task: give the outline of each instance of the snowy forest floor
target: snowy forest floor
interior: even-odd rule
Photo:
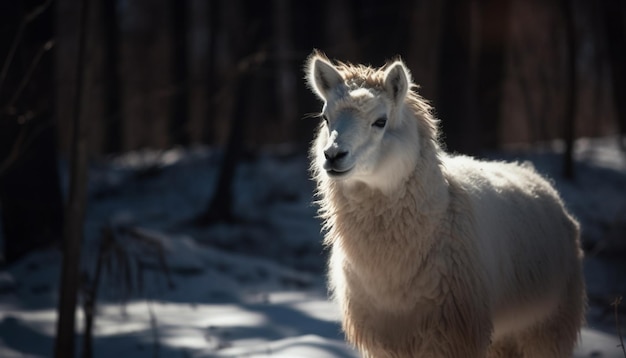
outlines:
[[[325,285],[326,252],[321,244],[320,226],[312,200],[313,184],[308,178],[306,155],[284,155],[275,149],[249,157],[238,167],[234,188],[234,209],[236,220],[200,228],[191,224],[191,219],[206,208],[215,186],[219,165],[219,154],[205,148],[185,150],[138,151],[91,165],[83,261],[85,287],[93,287],[98,254],[106,247],[99,284],[94,333],[93,357],[358,357],[357,353],[344,343],[338,322],[338,308],[328,300]],[[560,146],[556,143],[518,152],[506,151],[489,155],[493,159],[531,161],[539,171],[552,178],[567,204],[580,221],[586,254],[585,269],[589,300],[588,320],[574,357],[623,358],[616,326],[626,332],[626,301],[617,307],[611,305],[616,297],[626,294],[626,156],[618,149],[616,138],[578,139],[576,146],[576,180],[562,180]],[[54,342],[58,285],[61,257],[59,250],[49,249],[33,253],[17,263],[0,271],[0,357],[50,357]],[[84,332],[83,309],[78,309],[78,330]],[[78,336],[77,351],[81,352],[82,334]]]

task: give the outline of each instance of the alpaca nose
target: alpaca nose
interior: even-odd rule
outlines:
[[[348,152],[348,151],[327,150],[324,153],[325,158],[329,163],[333,163],[347,156]]]

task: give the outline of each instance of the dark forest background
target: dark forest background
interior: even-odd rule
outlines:
[[[434,102],[447,133],[445,137],[450,149],[475,152],[486,147],[533,142],[563,137],[565,123],[574,122],[575,136],[597,136],[615,132],[619,126],[616,96],[624,82],[624,1],[524,0],[307,1],[185,0],[91,0],[87,32],[86,67],[83,98],[89,133],[89,150],[91,157],[146,147],[166,148],[178,145],[207,144],[221,147],[227,142],[232,125],[236,121],[246,150],[269,144],[290,143],[306,146],[316,123],[302,117],[320,108],[303,83],[302,63],[314,47],[323,50],[330,58],[379,66],[399,54],[408,64],[424,96]],[[43,100],[31,101],[22,94],[23,105],[8,103],[19,82],[8,79],[1,89],[4,111],[39,115],[34,102],[52,114],[60,151],[66,154],[69,147],[72,103],[75,88],[79,11],[76,0],[3,2],[2,16],[2,47],[14,41],[18,24],[40,4],[48,6],[27,26],[8,73],[16,73],[16,67],[27,68],[43,45],[52,42],[35,70],[46,74],[32,77],[27,87]],[[570,88],[575,88],[573,118],[568,118],[567,97]]]
[[[202,225],[231,219],[231,184],[238,160],[252,157],[261,148],[274,148],[284,153],[305,153],[318,121],[307,114],[319,112],[320,104],[303,83],[303,63],[315,47],[333,59],[379,66],[399,55],[408,65],[423,97],[431,100],[442,123],[443,140],[450,151],[481,155],[484,151],[534,146],[556,139],[564,140],[563,175],[575,180],[572,158],[574,138],[613,135],[626,148],[626,0],[416,0],[408,1],[355,0],[309,1],[271,0],[0,0],[0,224],[4,245],[1,265],[11,264],[34,248],[63,242],[64,258],[59,315],[70,319],[58,326],[59,336],[71,336],[80,258],[83,219],[86,203],[87,165],[109,156],[143,148],[159,149],[204,145],[219,149],[223,159],[214,198],[192,223]],[[74,356],[59,349],[57,357]],[[57,343],[57,348],[73,345]]]
[[[484,150],[527,145],[559,138],[565,139],[566,157],[571,157],[572,140],[578,137],[626,133],[626,1],[540,0],[288,1],[216,0],[25,0],[0,2],[0,196],[4,237],[33,237],[5,248],[4,256],[9,262],[37,243],[61,236],[63,215],[57,159],[69,157],[76,114],[82,119],[83,156],[94,159],[141,148],[167,149],[176,146],[207,145],[224,149],[229,163],[262,147],[272,146],[305,152],[317,122],[306,115],[319,111],[320,105],[303,82],[303,63],[314,47],[325,52],[330,58],[379,66],[400,55],[409,66],[422,95],[434,103],[438,117],[442,119],[443,138],[449,150],[479,155]],[[80,36],[85,45],[79,57]],[[573,175],[565,159],[564,171]],[[228,205],[223,197],[216,204]],[[88,4],[82,18],[82,4]]]
[[[449,150],[473,154],[486,150],[523,145],[563,138],[569,155],[574,137],[626,133],[626,38],[625,31],[626,1],[540,0],[289,1],[213,0],[26,0],[0,2],[0,191],[5,237],[32,236],[34,241],[47,242],[60,235],[63,218],[56,158],[70,156],[75,113],[83,119],[84,156],[93,159],[142,148],[162,149],[202,144],[224,149],[230,162],[261,147],[274,146],[305,152],[317,121],[306,116],[320,110],[320,105],[304,84],[302,65],[314,47],[325,52],[330,58],[378,66],[399,55],[409,66],[422,95],[433,102],[443,126],[443,138]],[[5,249],[5,257],[18,257],[28,246]],[[85,44],[79,61],[79,39],[83,35]],[[25,215],[41,219],[21,220]],[[82,18],[82,4],[88,5]]]

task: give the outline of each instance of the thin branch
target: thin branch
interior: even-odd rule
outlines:
[[[16,102],[19,98],[19,97],[30,81],[35,70],[40,62],[43,55],[54,47],[54,40],[51,39],[42,45],[37,53],[33,59],[28,69],[13,96],[9,102],[6,107],[8,109],[12,108]]]
[[[24,128],[19,134],[13,145],[9,154],[4,161],[0,162],[0,177],[4,176],[3,175],[8,169],[19,157],[22,144],[25,140],[26,135],[26,131]]]
[[[22,39],[23,33],[27,25],[38,17],[46,10],[47,10],[52,3],[52,0],[47,0],[45,3],[39,6],[34,9],[30,13],[25,15],[20,23],[19,27],[10,49],[7,57],[0,73],[0,91],[8,73],[8,70],[13,60],[16,51],[18,46]]]
[[[146,302],[148,310],[150,319],[150,326],[152,331],[153,337],[153,358],[159,358],[160,354],[159,355],[160,349],[160,343],[157,318],[153,309],[151,300],[149,298]]]
[[[34,9],[24,17],[24,22],[27,24],[33,21],[49,8],[53,1],[54,0],[47,0],[47,1]]]
[[[0,90],[1,90],[5,80],[8,73],[8,70],[15,54],[18,45],[21,41],[25,27],[26,27],[26,22],[23,20],[20,24],[14,40],[9,51],[9,53],[3,65],[2,69],[0,73]]]
[[[33,130],[33,131],[28,137],[27,134],[28,130],[25,128],[22,129],[19,134],[12,147],[10,152],[6,158],[0,163],[0,177],[2,177],[11,166],[17,161],[24,149],[28,147],[43,131],[43,130],[49,126],[49,124],[41,125]]]
[[[614,301],[611,305],[614,306],[614,310],[616,326],[617,333],[620,341],[620,346],[624,355],[625,358],[626,356],[626,348],[624,344],[623,336],[621,330],[620,323],[619,325],[618,307],[621,303],[622,297],[620,296],[616,297]]]
[[[93,328],[96,312],[98,293],[102,275],[102,269],[106,259],[109,254],[109,248],[111,244],[111,233],[109,230],[105,230],[98,251],[95,270],[91,282],[86,283],[82,291],[84,296],[83,302],[84,320],[83,346],[82,349],[82,358],[93,358]]]

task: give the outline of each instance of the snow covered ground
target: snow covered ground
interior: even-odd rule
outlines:
[[[91,168],[84,259],[87,282],[91,282],[104,227],[112,229],[122,253],[112,257],[109,270],[104,270],[98,296],[98,308],[94,331],[94,357],[358,357],[343,341],[337,307],[327,299],[324,272],[326,253],[322,247],[319,225],[311,202],[313,187],[308,179],[306,154],[284,155],[274,149],[249,158],[239,166],[235,183],[235,208],[237,222],[198,228],[189,221],[206,207],[216,181],[219,153],[202,148],[190,150],[177,149],[164,152],[142,151],[94,164]],[[519,153],[509,152],[493,154],[493,158],[511,160],[530,160],[541,171],[552,178],[570,207],[583,224],[583,237],[588,253],[585,266],[590,302],[588,325],[584,330],[575,357],[624,357],[616,333],[613,299],[626,291],[626,159],[617,149],[615,138],[577,141],[576,181],[570,182],[560,179],[561,162],[558,144]],[[60,254],[53,249],[34,253],[0,273],[0,357],[50,357],[53,347]],[[626,302],[618,307],[618,319],[626,333]],[[83,313],[78,309],[78,331],[83,332]],[[165,259],[167,272],[157,258],[161,250]],[[120,270],[122,266],[129,268],[127,276]],[[82,336],[78,336],[77,348],[79,352]]]

